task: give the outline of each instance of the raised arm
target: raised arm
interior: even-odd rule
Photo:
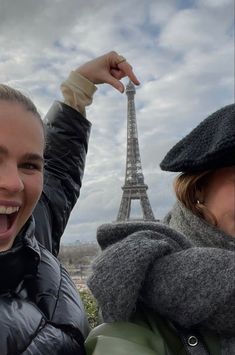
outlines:
[[[130,64],[122,57],[113,51],[94,59],[82,65],[75,70],[71,72],[67,80],[62,83],[61,88],[65,102],[55,102],[50,109],[45,118],[45,124],[47,136],[47,143],[44,156],[45,158],[44,189],[40,200],[34,211],[34,215],[36,223],[36,238],[50,251],[55,255],[59,253],[60,240],[68,221],[71,212],[79,196],[84,170],[91,124],[86,118],[85,107],[92,103],[92,98],[96,88],[94,84],[108,83],[123,93],[124,87],[120,80],[127,75],[135,84],[139,84]]]

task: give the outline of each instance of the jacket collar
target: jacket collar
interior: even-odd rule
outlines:
[[[35,223],[33,217],[30,217],[25,225],[17,236],[14,242],[12,247],[8,250],[0,252],[0,293],[7,292],[10,290],[14,290],[22,281],[28,278],[34,277],[37,272],[37,268],[41,257],[40,249],[35,237],[34,238]]]
[[[21,241],[25,248],[31,250],[32,253],[35,253],[35,256],[38,256],[38,259],[40,259],[41,255],[39,246],[34,234],[35,232],[35,221],[33,216],[31,216],[28,220],[25,225],[20,232],[16,239]]]

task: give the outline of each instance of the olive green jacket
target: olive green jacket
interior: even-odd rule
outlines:
[[[87,355],[170,355],[186,355],[188,354],[182,341],[178,335],[175,329],[171,324],[152,312],[145,312],[140,314],[136,314],[131,322],[104,323],[93,329],[86,340],[85,344]],[[210,355],[221,355],[220,347],[218,338],[216,336],[207,334],[206,336],[203,336],[203,341]]]

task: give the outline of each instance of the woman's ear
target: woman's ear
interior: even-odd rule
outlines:
[[[197,187],[195,197],[197,203],[199,204],[203,204],[204,200],[204,193],[205,187],[204,189],[201,185],[200,187]]]

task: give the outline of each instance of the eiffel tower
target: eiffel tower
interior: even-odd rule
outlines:
[[[117,222],[124,221],[129,221],[131,212],[131,204],[132,200],[139,200],[143,216],[142,218],[138,218],[138,220],[151,221],[156,221],[148,198],[147,192],[148,186],[144,182],[144,176],[142,170],[141,162],[138,139],[138,135],[136,118],[134,96],[136,92],[134,85],[130,80],[126,87],[126,93],[128,100],[127,128],[127,148],[126,167],[125,182],[122,188],[123,192],[120,206],[117,218]]]

